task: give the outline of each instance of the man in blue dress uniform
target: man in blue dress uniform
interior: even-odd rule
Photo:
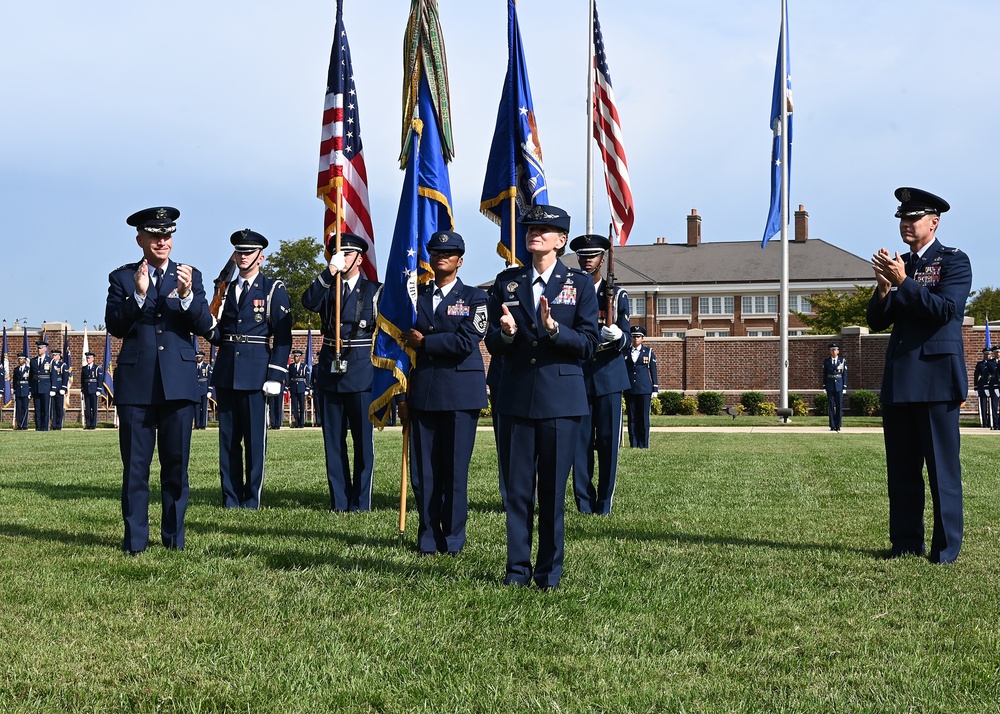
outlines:
[[[840,357],[840,345],[835,342],[828,345],[830,356],[824,359],[822,380],[827,396],[829,426],[831,431],[840,432],[842,427],[843,396],[846,390],[847,372],[846,360]]]
[[[29,379],[34,406],[35,431],[48,431],[50,422],[50,406],[52,398],[51,379],[51,357],[48,353],[48,344],[43,338],[36,342],[37,354],[30,362],[30,375]]]
[[[417,545],[421,554],[447,553],[455,557],[465,545],[468,513],[468,472],[474,445],[480,410],[487,405],[485,370],[479,345],[485,334],[488,322],[486,293],[476,287],[464,285],[457,275],[465,250],[464,240],[458,233],[443,231],[433,234],[427,247],[434,281],[419,288],[416,306],[416,321],[412,329],[402,335],[403,344],[415,353],[416,359],[409,376],[407,393],[397,405],[403,423],[409,423],[413,457],[411,475],[419,518]]]
[[[62,430],[65,416],[65,398],[70,385],[70,371],[62,360],[62,352],[58,349],[53,349],[50,373],[50,417],[52,430]]]
[[[628,421],[628,430],[630,446],[634,448],[649,448],[651,399],[658,396],[658,380],[656,359],[654,351],[643,343],[646,332],[642,326],[632,326],[630,330],[633,345],[625,354],[625,363],[629,375],[630,385],[624,396]]]
[[[196,407],[194,429],[203,430],[207,428],[208,414],[209,388],[211,376],[211,367],[205,359],[205,353],[199,350],[196,354],[196,370],[199,401]]]
[[[982,351],[982,358],[976,365],[974,369],[974,387],[977,393],[980,423],[980,427],[991,428],[992,422],[990,404],[990,393],[989,380],[990,374],[989,359],[991,352],[990,347],[984,347]]]
[[[611,319],[608,319],[608,285],[601,272],[606,253],[611,247],[611,241],[605,236],[591,234],[577,237],[569,245],[576,253],[581,270],[592,276],[599,307],[600,343],[593,357],[583,364],[590,410],[582,417],[573,470],[575,500],[579,513],[608,515],[612,508],[622,427],[622,394],[631,384],[622,354],[629,345],[628,333],[630,328],[627,293],[616,285],[613,289]],[[595,450],[599,469],[596,488],[594,482]]]
[[[302,303],[305,308],[321,314],[323,343],[314,372],[315,389],[321,405],[327,476],[333,512],[371,510],[373,464],[374,460],[373,426],[368,415],[371,398],[373,371],[371,359],[371,344],[377,316],[377,296],[381,284],[367,279],[361,270],[368,244],[358,236],[345,233],[341,235],[341,250],[332,254],[330,263],[303,294]],[[353,440],[353,471],[348,459],[347,445],[348,427]],[[336,314],[336,289],[341,291],[339,325]],[[341,350],[338,356],[336,347],[339,333]]]
[[[268,397],[280,394],[281,384],[285,377],[292,339],[290,302],[283,281],[263,276],[260,271],[268,241],[264,236],[247,228],[231,235],[230,241],[234,248],[233,259],[239,272],[228,288],[220,310],[219,322],[205,337],[218,348],[210,384],[215,388],[219,429],[219,456],[222,499],[224,508],[259,509],[264,478],[268,420]]]
[[[933,563],[950,563],[958,557],[963,534],[963,519],[959,422],[960,407],[967,397],[968,378],[965,364],[962,329],[966,301],[973,281],[969,258],[961,250],[944,246],[935,238],[941,214],[951,208],[945,200],[920,189],[902,187],[894,193],[900,204],[895,216],[900,217],[900,233],[909,250],[905,257],[882,248],[872,258],[878,286],[868,305],[867,320],[872,329],[880,331],[893,326],[886,352],[880,400],[882,405],[889,502],[889,533],[892,557],[924,553],[924,482],[922,472],[926,464],[933,507],[933,526],[929,557]]]
[[[103,381],[103,368],[94,361],[96,356],[92,351],[85,353],[86,364],[81,368],[81,391],[84,413],[85,429],[90,430],[96,429],[98,413],[98,397]]]
[[[292,428],[302,428],[305,423],[305,399],[310,377],[308,366],[302,360],[302,350],[293,350],[293,362],[289,367],[289,388]]]
[[[124,551],[134,555],[147,549],[149,529],[148,507],[150,466],[155,447],[159,455],[162,510],[161,543],[169,549],[183,549],[185,542],[184,519],[189,492],[188,467],[195,404],[198,400],[193,335],[206,333],[213,325],[200,270],[169,260],[179,211],[171,207],[155,207],[132,214],[126,222],[137,229],[136,242],[144,254],[139,262],[124,265],[110,273],[105,319],[109,333],[122,340],[114,375],[115,401],[119,419],[119,442],[123,466],[122,509],[124,524]]]
[[[558,587],[564,563],[564,505],[566,484],[576,451],[580,421],[589,411],[582,364],[593,356],[599,341],[598,306],[591,276],[568,268],[559,261],[566,248],[571,217],[558,207],[538,204],[521,215],[519,222],[527,227],[526,246],[533,259],[531,265],[511,268],[499,273],[490,292],[486,346],[492,355],[503,355],[500,392],[495,395],[494,408],[499,414],[498,458],[506,487],[507,565],[504,584],[526,586],[533,582],[543,590]],[[534,568],[531,561],[533,522],[536,490],[538,514],[538,548]]]
[[[990,422],[993,430],[1000,430],[1000,346],[991,347],[990,356],[987,365],[987,382],[990,410]]]
[[[27,355],[22,352],[17,355],[18,363],[14,368],[12,374],[12,385],[15,402],[15,414],[14,429],[19,430],[27,430],[29,421],[29,403],[31,395],[30,376],[30,366],[27,360]]]

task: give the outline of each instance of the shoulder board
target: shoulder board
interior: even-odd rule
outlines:
[[[498,281],[503,276],[514,275],[521,271],[526,269],[525,266],[515,266],[517,265],[507,268],[506,268],[497,275]]]
[[[592,277],[588,273],[578,268],[569,268],[569,273],[583,276]]]
[[[133,271],[138,269],[139,263],[137,262],[135,263],[125,264],[120,266],[116,268],[111,272],[116,272],[122,270],[128,269]]]

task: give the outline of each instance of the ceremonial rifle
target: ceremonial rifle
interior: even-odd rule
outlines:
[[[614,260],[613,254],[614,248],[614,240],[613,223],[609,223],[609,243],[607,273],[605,284],[606,310],[605,325],[609,327],[615,323],[616,316],[615,305],[615,293]]]

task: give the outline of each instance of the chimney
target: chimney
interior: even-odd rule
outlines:
[[[702,218],[697,215],[696,209],[691,209],[691,215],[687,216],[687,246],[691,247],[695,247],[699,245],[701,241],[701,226]]]
[[[800,204],[798,209],[794,214],[794,242],[799,243],[805,243],[808,239],[808,213],[804,210],[804,206]]]

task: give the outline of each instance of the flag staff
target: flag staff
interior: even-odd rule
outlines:
[[[587,124],[585,133],[587,149],[586,156],[586,216],[585,225],[587,234],[593,233],[593,151],[594,103],[594,79],[594,0],[590,0],[589,5],[588,40],[587,105]]]
[[[782,421],[788,422],[788,371],[789,367],[788,350],[789,268],[788,218],[789,170],[790,166],[788,120],[788,73],[787,20],[787,0],[781,0],[781,31],[780,36],[781,86],[780,109],[781,133],[780,140],[781,144],[780,219],[781,260],[780,296],[779,301],[781,306],[779,327],[780,335],[779,359],[780,363],[779,407],[782,411]]]

